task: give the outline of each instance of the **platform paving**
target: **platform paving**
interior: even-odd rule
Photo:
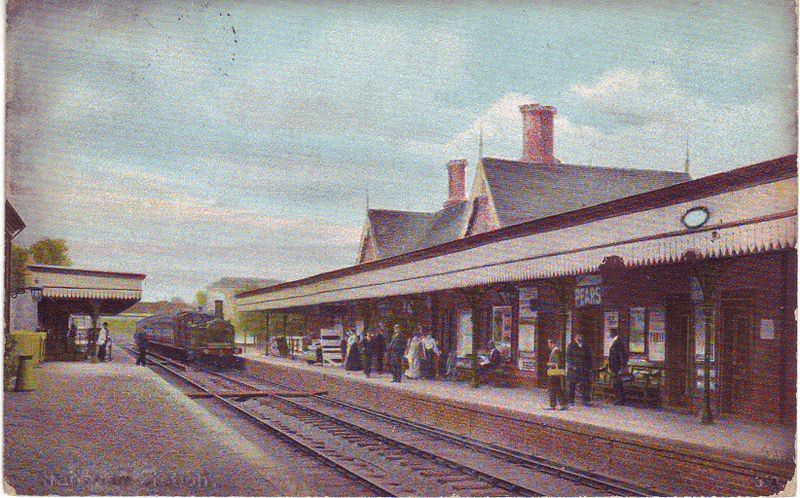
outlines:
[[[273,477],[285,471],[278,462],[271,461],[257,448],[148,368],[135,366],[124,353],[115,352],[115,361],[110,363],[46,363],[38,370],[40,390],[27,393],[4,393],[4,474],[6,491],[26,495],[148,495],[267,496],[290,493]]]
[[[595,402],[591,407],[577,405],[565,411],[544,410],[548,403],[546,390],[534,388],[501,388],[482,386],[476,389],[463,382],[404,378],[402,383],[392,383],[390,374],[373,374],[368,380],[362,372],[347,371],[340,367],[312,365],[296,360],[249,353],[244,355],[248,360],[321,373],[368,385],[379,385],[384,388],[436,397],[445,402],[469,404],[490,409],[502,409],[567,422],[571,421],[586,426],[626,433],[651,440],[673,441],[699,447],[728,452],[734,455],[792,463],[795,455],[795,427],[756,424],[726,417],[709,426],[700,423],[697,416],[664,409],[633,406],[618,406],[608,403]]]

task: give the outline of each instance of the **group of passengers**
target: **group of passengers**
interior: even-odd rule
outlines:
[[[441,370],[442,354],[435,338],[420,327],[407,340],[399,325],[394,325],[394,331],[387,344],[382,328],[366,333],[363,337],[353,332],[341,340],[341,352],[345,369],[351,371],[363,370],[367,378],[374,372],[382,373],[386,364],[392,375],[392,382],[401,382],[404,376],[410,379],[437,379]],[[566,350],[566,359],[564,363],[561,349],[555,340],[548,338],[549,357],[547,366],[549,405],[544,408],[566,410],[575,404],[576,396],[579,392],[583,406],[591,406],[592,355],[591,348],[580,333],[575,333]],[[616,404],[623,406],[626,402],[625,385],[628,359],[627,346],[615,330],[611,330],[612,340],[609,352],[608,368],[613,380],[613,386],[617,396]],[[479,354],[478,377],[482,378],[503,364],[503,356],[494,343],[490,340],[486,350]],[[449,376],[455,367],[450,360],[454,359],[451,354],[447,362],[445,375]]]
[[[98,361],[112,361],[112,338],[108,328],[108,322],[103,322],[101,329],[90,329],[86,337],[87,348],[90,355],[96,351]],[[74,352],[79,340],[79,334],[77,325],[74,321],[67,331],[66,340],[66,351],[70,353]]]
[[[407,340],[399,325],[395,325],[393,333],[387,342],[383,328],[368,332],[363,337],[353,332],[341,340],[341,352],[345,369],[351,371],[363,370],[367,378],[373,373],[383,373],[387,365],[392,375],[392,382],[400,382],[404,376],[410,379],[437,379],[441,363],[441,353],[438,343],[429,332],[423,333],[421,327]]]

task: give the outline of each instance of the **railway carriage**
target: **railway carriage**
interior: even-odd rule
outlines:
[[[196,360],[218,362],[235,362],[235,355],[240,354],[243,350],[235,345],[235,328],[223,317],[219,310],[214,315],[200,311],[187,311],[150,317],[137,322],[136,329],[147,342],[151,349],[161,351],[171,356],[186,360]]]

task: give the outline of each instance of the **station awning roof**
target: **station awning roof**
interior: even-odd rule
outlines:
[[[628,266],[646,266],[680,261],[690,249],[703,258],[756,253],[797,246],[797,166],[794,155],[586,208],[482,234],[414,252],[236,295],[239,311],[276,310],[313,305],[468,287],[494,283],[530,280],[595,272],[606,256],[619,255]],[[690,229],[681,222],[687,211],[703,207],[709,214],[707,222],[700,227]]]
[[[41,289],[42,297],[57,300],[91,300],[101,302],[101,309],[124,309],[141,299],[142,289],[142,283],[146,275],[142,274],[82,269],[67,267],[34,264],[28,266],[27,287]]]

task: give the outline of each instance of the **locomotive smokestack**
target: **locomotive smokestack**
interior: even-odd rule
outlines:
[[[223,300],[216,300],[214,301],[215,307],[215,316],[220,317],[218,318],[223,318]]]

